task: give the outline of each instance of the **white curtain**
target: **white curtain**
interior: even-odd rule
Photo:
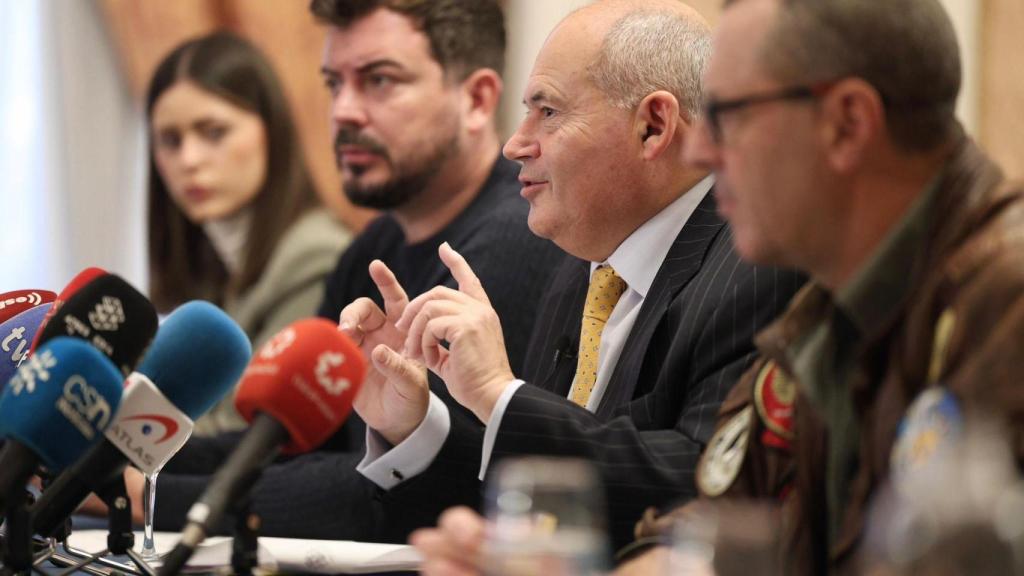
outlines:
[[[80,268],[96,265],[119,274],[139,288],[145,289],[144,198],[145,139],[141,112],[131,100],[96,7],[92,2],[52,0],[0,0],[0,235],[0,291],[34,287],[58,291]]]

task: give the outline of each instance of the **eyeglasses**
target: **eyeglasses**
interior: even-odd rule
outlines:
[[[836,85],[837,81],[827,81],[806,85],[788,87],[773,91],[730,100],[720,100],[712,99],[705,102],[704,111],[714,142],[720,145],[723,140],[721,124],[721,116],[726,113],[744,109],[755,105],[779,101],[804,100],[812,100],[824,96],[830,89]]]

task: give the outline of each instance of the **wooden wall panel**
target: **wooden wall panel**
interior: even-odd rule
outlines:
[[[353,230],[361,230],[375,212],[353,207],[343,195],[329,142],[328,106],[327,95],[321,84],[319,69],[323,32],[308,13],[307,3],[296,0],[176,0],[170,1],[98,0],[119,53],[128,83],[140,106],[150,77],[158,62],[175,46],[186,39],[221,28],[230,30],[250,40],[266,53],[282,82],[291,104],[307,159],[321,199]]]
[[[1024,36],[1021,32],[1024,28],[1024,3],[1020,0],[984,0],[982,20],[982,68],[981,123],[980,140],[1011,177],[1024,178]]]

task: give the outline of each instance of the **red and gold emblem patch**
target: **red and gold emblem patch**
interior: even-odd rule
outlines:
[[[754,395],[755,405],[759,416],[766,428],[760,440],[766,445],[788,450],[793,437],[793,409],[797,393],[795,384],[778,366],[775,362],[769,361],[760,371],[755,382]]]

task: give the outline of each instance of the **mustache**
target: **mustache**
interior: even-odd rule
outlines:
[[[388,156],[386,147],[374,139],[362,133],[356,128],[349,126],[345,126],[340,128],[334,140],[334,146],[335,150],[344,145],[351,145],[360,147],[372,153],[386,157]]]

